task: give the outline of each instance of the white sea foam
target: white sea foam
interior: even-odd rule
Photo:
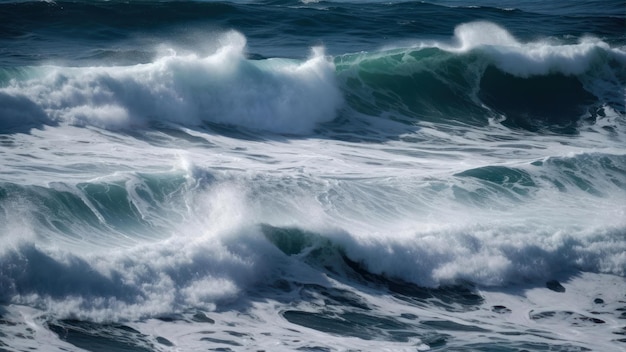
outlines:
[[[461,24],[454,29],[454,45],[435,44],[443,49],[455,52],[465,52],[478,49],[487,53],[499,69],[516,76],[523,77],[553,73],[559,73],[567,75],[579,75],[591,70],[597,61],[613,60],[620,65],[626,65],[626,52],[617,48],[612,48],[606,43],[599,39],[590,37],[582,38],[575,44],[556,43],[547,41],[539,41],[524,43],[519,41],[505,29],[491,22],[480,21]]]

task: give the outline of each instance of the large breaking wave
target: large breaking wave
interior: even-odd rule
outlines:
[[[252,60],[245,56],[245,37],[230,31],[218,40],[216,52],[210,55],[178,54],[171,50],[151,63],[130,66],[88,67],[37,66],[3,71],[0,92],[2,115],[0,126],[2,133],[21,132],[48,124],[90,125],[110,129],[126,129],[147,126],[154,122],[196,126],[215,123],[288,134],[310,134],[319,124],[332,121],[341,116],[352,121],[362,114],[392,119],[414,126],[422,121],[484,125],[496,120],[508,127],[536,131],[575,133],[581,124],[592,124],[609,116],[623,116],[626,81],[626,53],[598,39],[584,38],[574,45],[544,41],[521,43],[504,29],[488,22],[475,22],[458,26],[450,42],[420,42],[407,48],[391,49],[371,53],[347,54],[330,59],[318,48],[307,61],[279,58]]]

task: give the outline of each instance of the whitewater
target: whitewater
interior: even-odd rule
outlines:
[[[0,351],[622,351],[626,346],[626,19],[620,1],[538,4],[532,1],[470,4],[458,0],[426,3],[334,2],[56,2],[2,1],[0,5],[0,218]]]

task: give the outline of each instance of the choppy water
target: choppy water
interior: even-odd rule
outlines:
[[[212,2],[156,1],[0,1],[0,350],[127,351],[383,351],[622,351],[626,346],[626,17],[624,1],[338,2],[258,1]]]

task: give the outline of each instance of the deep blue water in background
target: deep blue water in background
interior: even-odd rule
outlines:
[[[447,40],[458,24],[480,20],[488,21],[501,25],[517,38],[523,41],[550,38],[571,42],[586,35],[596,36],[613,45],[624,45],[624,3],[619,1],[597,1],[540,2],[534,1],[478,1],[401,2],[357,1],[338,2],[250,1],[221,2],[207,1],[182,2],[176,1],[141,1],[121,2],[117,1],[23,2],[3,1],[1,16],[2,64],[8,66],[28,65],[61,60],[77,66],[104,60],[112,64],[125,64],[147,62],[155,56],[152,46],[159,43],[169,43],[189,49],[197,49],[198,40],[209,38],[217,32],[235,29],[243,33],[248,39],[248,52],[267,57],[307,57],[309,46],[324,45],[330,55],[376,50],[383,46],[423,39]]]

